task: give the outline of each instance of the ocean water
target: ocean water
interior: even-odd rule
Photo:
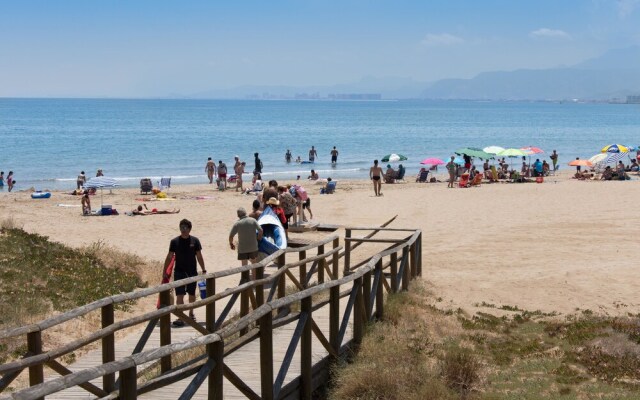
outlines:
[[[385,101],[371,102],[321,101],[152,100],[62,99],[0,99],[0,171],[14,170],[17,189],[74,189],[76,176],[83,169],[90,178],[100,167],[107,176],[116,178],[123,186],[138,187],[140,178],[172,177],[172,184],[208,182],[204,170],[207,157],[226,162],[231,172],[234,154],[247,162],[247,172],[253,171],[253,152],[259,152],[264,165],[263,179],[295,179],[297,175],[307,178],[311,165],[285,164],[284,155],[287,149],[306,160],[311,145],[316,147],[319,157],[313,166],[322,178],[366,178],[372,161],[390,153],[401,153],[409,158],[403,163],[409,175],[417,172],[422,159],[429,157],[447,158],[456,149],[464,146],[483,147],[494,145],[509,147],[537,146],[546,151],[539,156],[547,159],[553,148],[558,151],[562,168],[575,157],[588,158],[610,143],[640,145],[640,105],[439,101]],[[336,167],[330,165],[330,151],[334,145],[340,152]]]

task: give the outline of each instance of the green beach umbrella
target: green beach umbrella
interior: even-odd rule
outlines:
[[[494,157],[494,155],[486,152],[481,149],[477,148],[469,147],[459,149],[454,152],[459,155],[465,154],[468,156],[474,157],[487,160]]]
[[[387,155],[386,155],[380,160],[383,162],[392,162],[405,161],[409,159],[405,156],[401,154],[392,153]]]

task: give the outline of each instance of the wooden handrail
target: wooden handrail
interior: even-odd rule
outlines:
[[[383,258],[402,251],[404,256],[409,257],[409,248],[416,252],[411,254],[411,275],[408,271],[402,278],[404,287],[405,277],[413,278],[417,268],[421,268],[421,260],[413,258],[422,254],[416,245],[421,243],[421,230],[414,230],[413,234],[401,243],[374,255],[362,266],[351,271],[349,275],[316,285],[261,305],[246,315],[212,333],[179,343],[174,343],[149,350],[95,367],[81,371],[16,392],[9,398],[38,398],[74,386],[86,383],[95,378],[132,368],[186,350],[200,346],[220,343],[255,324],[266,315],[313,297],[313,296],[355,281],[361,282],[365,275],[369,276],[376,268],[380,270],[383,265]],[[120,329],[177,311],[200,307],[243,290],[268,283],[284,273],[287,269],[320,259],[325,259],[340,251],[342,247],[338,246],[324,253],[285,265],[266,278],[255,281],[251,281],[190,304],[170,306],[113,324],[95,332],[87,338],[81,339],[49,352],[26,358],[19,362],[30,361],[25,363],[14,362],[0,366],[0,372],[7,372],[44,362],[57,357],[80,343],[95,341]],[[283,252],[278,252],[259,263],[234,269],[236,273],[264,267],[271,261],[280,256]],[[370,313],[372,308],[362,302],[361,297],[354,315],[364,312]],[[118,295],[91,303],[104,305],[112,304],[113,298],[130,298],[126,295]],[[167,290],[173,285],[166,284],[151,293],[155,294]],[[273,326],[278,326],[281,319],[296,320],[291,316],[273,320]],[[207,277],[220,277],[215,273],[197,277],[194,281]],[[85,309],[81,307],[68,313],[83,313]],[[306,247],[307,250],[320,246],[319,242]],[[333,241],[336,237],[330,237],[321,243]],[[376,298],[377,307],[383,300]],[[405,260],[405,268],[409,268],[409,262]],[[30,325],[41,327],[43,323]],[[177,287],[185,284],[183,279]],[[377,286],[379,294],[382,286]],[[310,307],[309,312],[318,307]],[[384,279],[381,275],[376,279]],[[50,323],[53,319],[44,321]],[[374,230],[380,228],[368,228]]]

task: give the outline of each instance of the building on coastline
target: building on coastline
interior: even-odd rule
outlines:
[[[631,96],[627,96],[627,100],[626,103],[629,104],[640,104],[640,95],[629,95]]]
[[[328,97],[329,99],[346,100],[381,100],[382,95],[378,93],[347,93],[343,94],[329,94]]]

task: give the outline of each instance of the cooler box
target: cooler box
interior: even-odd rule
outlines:
[[[103,205],[101,209],[101,215],[112,215],[112,206],[110,205]]]

